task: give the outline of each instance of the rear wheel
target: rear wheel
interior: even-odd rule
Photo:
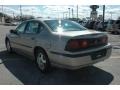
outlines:
[[[118,34],[116,30],[114,33],[116,36]]]
[[[50,68],[50,64],[49,59],[46,53],[41,49],[39,49],[38,51],[37,49],[36,56],[36,62],[39,69],[43,72],[48,72]]]
[[[10,42],[7,38],[6,43],[6,48],[9,53],[12,53],[12,49],[10,43]]]

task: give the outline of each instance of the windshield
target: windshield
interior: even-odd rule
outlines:
[[[110,20],[110,24],[113,24],[114,22],[114,20]]]
[[[43,21],[54,31],[58,31],[58,28],[60,30],[61,29],[63,31],[81,31],[86,30],[86,28],[77,23],[73,21],[67,20],[45,20],[47,21]]]
[[[117,19],[116,24],[120,24],[120,20],[118,20]]]

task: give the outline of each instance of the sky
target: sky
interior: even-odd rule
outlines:
[[[63,17],[63,13],[64,13],[64,17],[66,17],[66,13],[68,18],[68,8],[72,9],[70,10],[71,12],[73,8],[74,17],[78,16],[77,15],[77,9],[76,7],[78,6],[74,5],[23,5],[21,6],[22,8],[22,14],[25,15],[32,15],[36,17],[49,17],[54,18]],[[105,18],[106,19],[108,19],[112,17],[112,19],[117,19],[120,15],[120,5],[106,5]],[[13,16],[13,15],[15,16],[20,15],[20,5],[4,5],[3,8],[4,13],[9,14],[7,15]],[[78,8],[78,13],[79,11],[78,15],[80,19],[81,18],[90,17],[90,14],[91,10],[89,6],[90,5],[79,5]],[[99,5],[99,8],[97,9],[98,13],[98,15],[102,15],[103,12],[101,11],[103,10],[102,7],[103,9],[102,5]],[[2,12],[2,4],[0,7],[0,12]]]

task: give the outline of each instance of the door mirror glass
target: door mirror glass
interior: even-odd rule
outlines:
[[[17,34],[18,34],[16,30],[11,29],[10,32],[10,33]]]

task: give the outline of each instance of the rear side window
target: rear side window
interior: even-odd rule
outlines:
[[[26,28],[25,33],[29,33],[34,34],[38,32],[39,28],[39,22],[35,21],[30,21],[32,22],[28,22],[28,24]]]
[[[40,32],[47,29],[42,22],[41,24],[40,22],[39,27],[39,31],[37,32]]]
[[[104,24],[108,24],[108,22],[104,22]]]

